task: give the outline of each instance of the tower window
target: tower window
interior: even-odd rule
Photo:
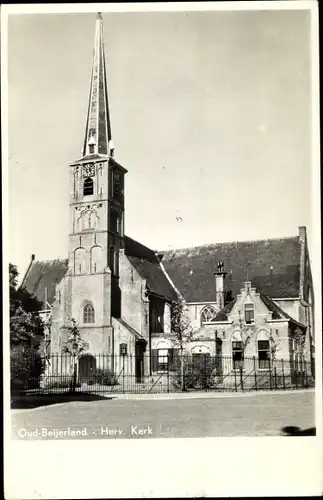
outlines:
[[[109,266],[112,274],[115,274],[115,268],[114,270],[115,260],[115,251],[114,247],[110,247],[109,252]]]
[[[95,313],[94,308],[92,304],[87,304],[84,306],[83,313],[83,322],[86,323],[94,323],[95,319]]]
[[[110,230],[115,233],[120,234],[121,232],[121,212],[115,207],[111,207],[110,224]]]
[[[94,186],[93,179],[92,179],[88,177],[84,180],[83,189],[83,194],[84,196],[93,195],[94,190]]]

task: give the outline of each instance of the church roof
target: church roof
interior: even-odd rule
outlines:
[[[37,299],[45,305],[45,298],[47,292],[47,300],[49,304],[53,304],[55,300],[55,287],[62,279],[66,273],[68,268],[68,259],[54,259],[56,260],[40,261],[33,261],[30,266],[22,283],[22,287],[27,289],[31,293],[37,297]]]
[[[283,238],[211,244],[189,248],[172,250],[162,252],[162,262],[167,273],[187,302],[202,302],[215,301],[215,278],[213,274],[216,270],[218,261],[223,261],[227,275],[225,282],[226,290],[232,290],[233,297],[240,293],[240,289],[247,277],[258,291],[275,298],[298,297],[300,292],[300,263],[301,247],[300,238],[296,236]]]
[[[157,256],[154,251],[136,241],[129,237],[125,236],[125,253],[142,278],[146,280],[148,291],[171,301],[176,301],[177,297],[176,293],[162,270]],[[39,301],[45,303],[45,297],[47,292],[47,300],[49,304],[53,304],[55,300],[55,287],[62,279],[66,273],[68,268],[68,259],[58,259],[46,261],[32,261],[32,262],[21,285],[37,297]]]
[[[173,287],[164,273],[159,263],[159,259],[155,252],[147,247],[130,238],[125,236],[125,254],[142,278],[146,280],[147,287],[150,292],[169,300],[173,301],[177,301],[177,295]]]

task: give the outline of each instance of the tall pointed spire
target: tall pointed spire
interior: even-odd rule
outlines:
[[[88,109],[85,136],[83,148],[83,156],[93,153],[107,155],[113,152],[108,99],[106,73],[103,34],[103,21],[101,13],[98,13],[96,18],[95,39],[91,77]]]

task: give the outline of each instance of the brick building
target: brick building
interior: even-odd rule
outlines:
[[[77,320],[83,338],[90,344],[87,359],[96,354],[120,354],[120,344],[127,344],[127,352],[142,360],[137,369],[146,374],[158,369],[158,359],[164,359],[165,353],[174,348],[171,330],[172,303],[184,297],[195,336],[193,341],[186,347],[189,352],[215,354],[219,352],[239,358],[239,317],[243,316],[244,325],[250,330],[253,339],[248,346],[250,353],[258,355],[274,330],[282,339],[279,346],[280,355],[288,359],[293,351],[292,338],[296,328],[306,337],[308,357],[314,357],[313,309],[314,304],[311,274],[305,228],[301,227],[297,237],[248,242],[226,243],[158,253],[125,235],[125,210],[124,187],[127,170],[116,161],[111,132],[104,53],[102,16],[97,17],[88,111],[82,157],[71,164],[69,170],[70,199],[69,204],[69,250],[67,259],[42,262],[33,257],[21,285],[44,302],[44,317],[49,311],[51,323],[48,345],[51,353],[59,353],[66,338],[66,328],[71,318]],[[145,353],[150,353],[157,363],[153,366]]]

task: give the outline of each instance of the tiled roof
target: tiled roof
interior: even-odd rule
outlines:
[[[306,328],[306,326],[292,318],[290,315],[283,310],[269,297],[264,294],[260,293],[260,295],[261,299],[266,306],[272,313],[272,319],[286,319],[290,321],[296,325],[302,327],[302,328]]]
[[[217,269],[217,261],[223,261],[225,270],[228,274],[225,280],[226,289],[231,289],[234,297],[240,293],[240,289],[247,277],[258,291],[275,298],[294,297],[299,296],[300,268],[300,242],[298,237],[289,237],[273,239],[212,244],[183,249],[172,250],[160,253],[163,255],[162,262],[171,279],[184,298],[188,302],[206,302],[215,300],[215,278],[213,274]]]
[[[177,295],[161,268],[159,260],[154,251],[130,238],[125,235],[125,253],[130,261],[137,270],[142,278],[146,279],[148,290],[153,293],[172,301],[177,301]],[[55,299],[55,285],[59,283],[65,275],[68,268],[68,259],[58,259],[47,261],[33,261],[24,280],[24,286],[29,292],[33,294],[44,304],[45,298],[45,290],[47,287],[47,300],[51,305]]]
[[[290,321],[296,325],[306,329],[306,326],[300,323],[295,320],[284,311],[269,297],[262,293],[260,293],[261,299],[265,305],[268,309],[268,310],[272,312],[272,319],[285,319]],[[228,321],[228,315],[232,310],[238,298],[235,298],[221,310],[218,312],[213,321]]]
[[[67,259],[55,259],[57,260],[41,261],[34,261],[30,267],[23,284],[23,287],[36,296],[38,300],[44,304],[45,300],[46,290],[47,287],[47,300],[50,305],[55,301],[55,285],[61,281],[65,274],[68,268],[68,263]]]
[[[227,315],[231,312],[235,304],[237,299],[235,298],[230,302],[221,310],[217,313],[213,321],[227,321],[228,319]]]
[[[173,287],[165,275],[159,263],[159,259],[154,251],[132,239],[133,238],[125,237],[125,254],[142,278],[146,280],[148,291],[172,301],[177,301],[177,295]]]

